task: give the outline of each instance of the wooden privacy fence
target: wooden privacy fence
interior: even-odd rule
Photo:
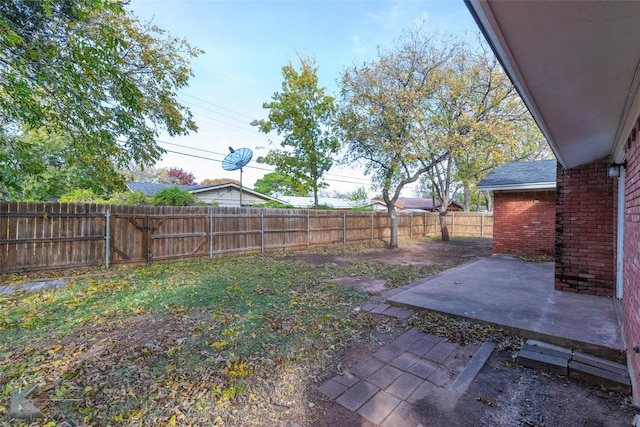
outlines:
[[[250,252],[301,248],[338,243],[346,244],[378,240],[389,240],[389,219],[386,212],[262,209],[231,207],[177,207],[115,206],[88,204],[0,202],[0,273],[81,267],[133,263],[149,263],[156,260],[202,257],[238,252]],[[493,214],[456,212],[445,215],[450,235],[493,237]],[[440,233],[439,214],[424,212],[398,212],[398,237],[413,237],[434,236]]]

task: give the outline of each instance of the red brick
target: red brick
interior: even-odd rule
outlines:
[[[640,257],[640,149],[636,140],[626,152],[628,166],[626,171],[625,192],[624,232],[625,236],[623,246],[625,257],[623,261],[624,292],[623,305],[623,321],[627,347],[628,360],[633,369],[634,377],[634,387],[640,386],[640,355],[632,350],[633,346],[640,344],[640,267],[637,262]]]
[[[494,193],[494,222],[501,225],[494,228],[493,245],[493,252],[516,255],[553,255],[554,247],[555,219],[555,189],[545,191],[502,191]],[[533,203],[536,199],[540,203]]]
[[[556,289],[580,293],[613,296],[615,292],[616,246],[616,222],[617,180],[607,177],[606,171],[608,161],[600,161],[568,170],[559,169],[557,178],[558,182],[555,224]]]

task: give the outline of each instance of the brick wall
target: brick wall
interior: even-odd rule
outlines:
[[[608,161],[600,161],[571,169],[558,168],[557,187],[555,273],[555,288],[559,290],[607,296],[615,296],[616,246],[616,217],[617,179],[607,177]]]
[[[640,344],[640,146],[640,141],[636,141],[637,127],[629,139],[626,155],[628,163],[625,182],[624,236],[623,251],[624,249],[623,272],[624,277],[623,284],[623,324],[627,348],[629,370],[633,374],[634,398],[636,402],[640,402],[640,390],[635,389],[640,385],[640,354],[633,352],[633,347]]]
[[[554,251],[555,227],[555,200],[556,194],[555,190],[544,191],[494,191],[494,224],[493,249],[494,253],[518,255],[553,255]]]

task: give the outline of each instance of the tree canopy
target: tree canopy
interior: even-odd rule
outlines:
[[[195,176],[190,172],[184,170],[184,169],[176,167],[171,167],[169,168],[162,168],[159,173],[159,182],[163,183],[167,183],[179,185],[192,185],[196,184],[195,180]]]
[[[263,194],[275,196],[305,196],[306,192],[304,189],[304,185],[294,179],[290,176],[277,172],[272,172],[266,174],[255,182],[254,186],[254,190]]]
[[[267,134],[274,131],[283,136],[280,146],[284,149],[273,149],[259,161],[276,166],[276,171],[290,177],[302,186],[301,191],[314,193],[314,207],[318,208],[318,190],[326,185],[321,181],[323,176],[333,165],[333,157],[339,149],[339,144],[332,127],[335,111],[334,98],[325,94],[325,89],[318,86],[317,68],[313,59],[300,58],[300,72],[290,63],[282,68],[283,81],[282,92],[276,92],[272,97],[272,101],[263,104],[263,108],[269,109],[269,119],[259,121],[260,130]]]
[[[153,196],[151,203],[156,206],[188,206],[194,204],[198,199],[188,191],[180,189],[177,185],[173,187],[162,189]]]
[[[346,150],[343,161],[349,163],[358,162],[364,165],[365,173],[371,175],[375,189],[380,189],[391,220],[390,248],[398,248],[397,220],[395,203],[406,185],[416,181],[426,172],[431,171],[435,164],[448,158],[449,152],[437,139],[431,137],[427,124],[429,107],[440,83],[441,70],[454,53],[455,42],[444,43],[415,31],[406,32],[395,48],[379,52],[379,59],[344,71],[341,81],[341,101],[338,120]]]
[[[391,219],[390,248],[397,248],[397,225],[395,203],[403,188],[410,183],[423,180],[440,202],[442,238],[448,240],[448,231],[444,217],[458,185],[467,189],[487,171],[504,161],[521,159],[540,154],[544,141],[514,88],[490,50],[480,41],[477,47],[452,38],[441,38],[415,30],[406,32],[393,49],[379,52],[378,60],[344,71],[342,78],[341,102],[338,120],[346,148],[344,162],[361,162],[372,177],[374,188],[380,189]]]
[[[105,0],[8,0],[0,3],[0,196],[20,192],[27,177],[36,179],[46,171],[50,152],[46,144],[37,143],[25,137],[28,132],[44,130],[49,137],[58,139],[61,148],[54,156],[66,166],[83,168],[93,164],[99,165],[91,176],[94,185],[107,190],[121,186],[122,176],[118,171],[132,163],[143,165],[153,165],[163,152],[155,140],[162,129],[172,135],[184,134],[197,129],[189,110],[178,103],[175,91],[187,85],[192,73],[188,65],[190,59],[201,53],[183,40],[167,36],[160,28],[139,21],[126,11],[124,2]]]
[[[201,181],[199,185],[205,185],[212,186],[228,184],[235,184],[239,186],[240,186],[240,181],[230,178],[218,178],[210,179],[212,178],[208,178]]]
[[[450,153],[449,160],[435,165],[433,172],[422,177],[429,180],[430,187],[440,201],[440,213],[444,215],[456,191],[463,188],[465,209],[469,210],[471,185],[476,183],[489,171],[505,161],[527,160],[545,155],[546,142],[521,99],[493,53],[486,44],[480,42],[475,45],[461,44],[447,66],[443,68],[442,79],[429,110],[429,131]],[[442,237],[447,239],[445,226]]]

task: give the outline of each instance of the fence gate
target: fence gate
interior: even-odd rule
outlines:
[[[155,260],[171,259],[204,256],[208,254],[209,232],[209,222],[206,208],[179,208],[166,209],[164,213],[155,208],[152,213],[148,210],[141,212],[140,207],[135,211],[122,207],[118,212],[111,212],[112,225],[110,238],[113,263],[138,263],[143,262],[150,263]]]

